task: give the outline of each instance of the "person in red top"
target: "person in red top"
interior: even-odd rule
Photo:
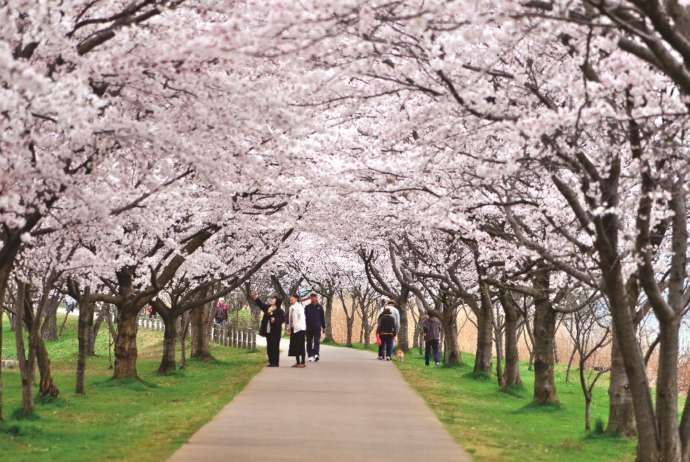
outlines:
[[[219,324],[223,324],[228,318],[228,306],[224,299],[225,298],[221,298],[216,302],[215,313],[215,321]]]

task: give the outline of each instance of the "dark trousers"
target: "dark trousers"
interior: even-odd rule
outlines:
[[[440,350],[439,346],[440,340],[438,339],[434,339],[430,340],[425,340],[425,364],[428,366],[430,363],[430,357],[433,350],[433,356],[436,363],[440,363]]]
[[[270,365],[279,366],[279,348],[281,337],[279,333],[277,334],[269,334],[267,337],[267,347],[268,361]]]
[[[383,359],[385,352],[385,347],[384,336],[381,336],[381,343],[378,347],[378,356]],[[392,353],[395,347],[395,337],[390,335],[391,339],[391,346],[390,350],[391,352],[389,356],[392,356]]]
[[[320,354],[320,344],[321,332],[320,330],[316,331],[307,330],[306,337],[306,342],[307,354],[310,358]]]
[[[385,353],[385,357],[391,357],[393,356],[394,344],[394,336],[392,335],[381,335],[381,341],[383,349],[383,353]]]

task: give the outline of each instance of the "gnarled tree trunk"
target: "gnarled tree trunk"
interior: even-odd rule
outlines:
[[[95,307],[95,303],[87,293],[79,300],[78,333],[78,354],[76,376],[76,393],[83,394],[85,389],[85,379],[86,363],[88,354],[88,350],[91,342],[91,325],[93,322],[93,315]]]
[[[179,337],[181,357],[180,358],[180,369],[184,369],[186,366],[186,342],[190,326],[190,317],[189,313],[184,313],[180,318],[180,326]]]
[[[15,334],[16,352],[20,370],[22,394],[22,415],[27,416],[33,412],[34,404],[32,387],[33,388],[34,363],[30,354],[28,359],[26,355],[23,334],[23,323],[25,299],[27,290],[26,283],[18,282],[17,295],[15,309]]]
[[[44,340],[48,341],[52,341],[57,340],[58,336],[58,330],[57,311],[59,304],[59,300],[54,300],[54,302],[50,302],[46,309],[45,316],[45,320],[42,327],[41,335]]]
[[[537,269],[533,275],[533,286],[537,292],[534,298],[535,311],[534,324],[534,371],[535,375],[534,392],[534,401],[539,404],[558,403],[554,372],[554,351],[556,316],[549,299],[549,291],[550,275],[548,270],[542,267]]]
[[[46,397],[57,398],[59,394],[59,390],[56,385],[52,376],[50,358],[44,342],[40,337],[36,339],[36,356],[40,379],[39,386],[39,395],[42,397]]]
[[[210,352],[210,331],[211,325],[210,323],[212,308],[210,303],[207,303],[191,310],[191,322],[192,344],[191,357],[204,360],[212,360],[213,358]]]
[[[118,324],[117,335],[115,339],[115,362],[113,376],[114,379],[134,378],[138,377],[136,365],[138,352],[136,342],[138,329],[137,318],[138,312],[133,309],[125,307],[118,307]]]
[[[505,368],[501,385],[504,390],[517,385],[521,385],[521,380],[519,368],[518,329],[520,318],[520,313],[509,294],[505,290],[500,290],[500,299],[505,315],[504,335],[505,341]]]
[[[623,361],[616,339],[615,330],[612,331],[611,362],[610,382],[608,390],[609,398],[609,409],[607,429],[608,433],[628,436],[632,436],[636,433],[634,412],[632,398]]]
[[[493,329],[493,310],[489,292],[488,284],[484,281],[480,281],[480,303],[479,308],[475,313],[477,317],[477,342],[474,369],[474,374],[490,374],[491,370]]]
[[[176,367],[176,354],[175,347],[177,339],[177,328],[178,318],[170,314],[163,317],[165,331],[164,329],[163,351],[158,373],[165,374],[175,371]]]
[[[450,306],[444,305],[442,322],[444,347],[444,366],[454,366],[462,363],[457,337],[457,313],[455,308]]]
[[[397,336],[397,348],[405,352],[409,351],[409,338],[408,315],[408,306],[407,308],[409,293],[407,290],[403,290],[401,295],[397,301],[400,318],[400,331]]]

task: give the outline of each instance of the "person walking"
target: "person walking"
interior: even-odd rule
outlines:
[[[289,317],[290,333],[291,331],[288,355],[296,357],[296,362],[292,367],[302,368],[306,367],[305,360],[306,354],[305,347],[306,320],[304,307],[300,302],[297,294],[292,294],[290,297]]]
[[[282,334],[282,326],[285,319],[285,313],[281,306],[282,300],[275,296],[271,297],[269,305],[260,300],[257,293],[252,293],[251,297],[263,312],[263,316],[260,325],[259,334],[267,339],[267,345],[268,367],[279,367],[279,351],[280,341]]]
[[[400,315],[399,311],[392,300],[387,300],[381,307],[378,312],[378,320],[380,318],[386,308],[388,308],[395,319],[396,333],[400,331]],[[378,346],[378,353],[379,359],[384,359],[384,352],[385,346],[383,342],[380,342]],[[393,343],[392,349],[396,348],[395,347],[395,343]]]
[[[318,297],[316,293],[310,293],[310,303],[305,307],[306,329],[306,336],[308,360],[311,362],[320,360],[320,341],[322,333],[325,333],[326,324],[324,310],[321,304],[318,303]]]
[[[436,366],[440,365],[440,344],[442,325],[440,320],[437,314],[429,311],[426,315],[421,324],[425,341],[425,365],[429,367],[431,353],[433,352],[434,361]]]
[[[228,305],[225,301],[225,299],[221,297],[218,300],[215,305],[215,316],[214,316],[216,324],[223,325],[228,318]]]
[[[384,356],[379,353],[379,359],[390,361],[393,353],[393,349],[394,339],[397,333],[395,318],[392,313],[390,308],[387,305],[378,319],[377,328],[377,333],[380,337]]]

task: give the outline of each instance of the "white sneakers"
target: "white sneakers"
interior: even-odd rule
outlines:
[[[311,357],[311,355],[308,359],[309,362],[314,362],[314,357]]]

